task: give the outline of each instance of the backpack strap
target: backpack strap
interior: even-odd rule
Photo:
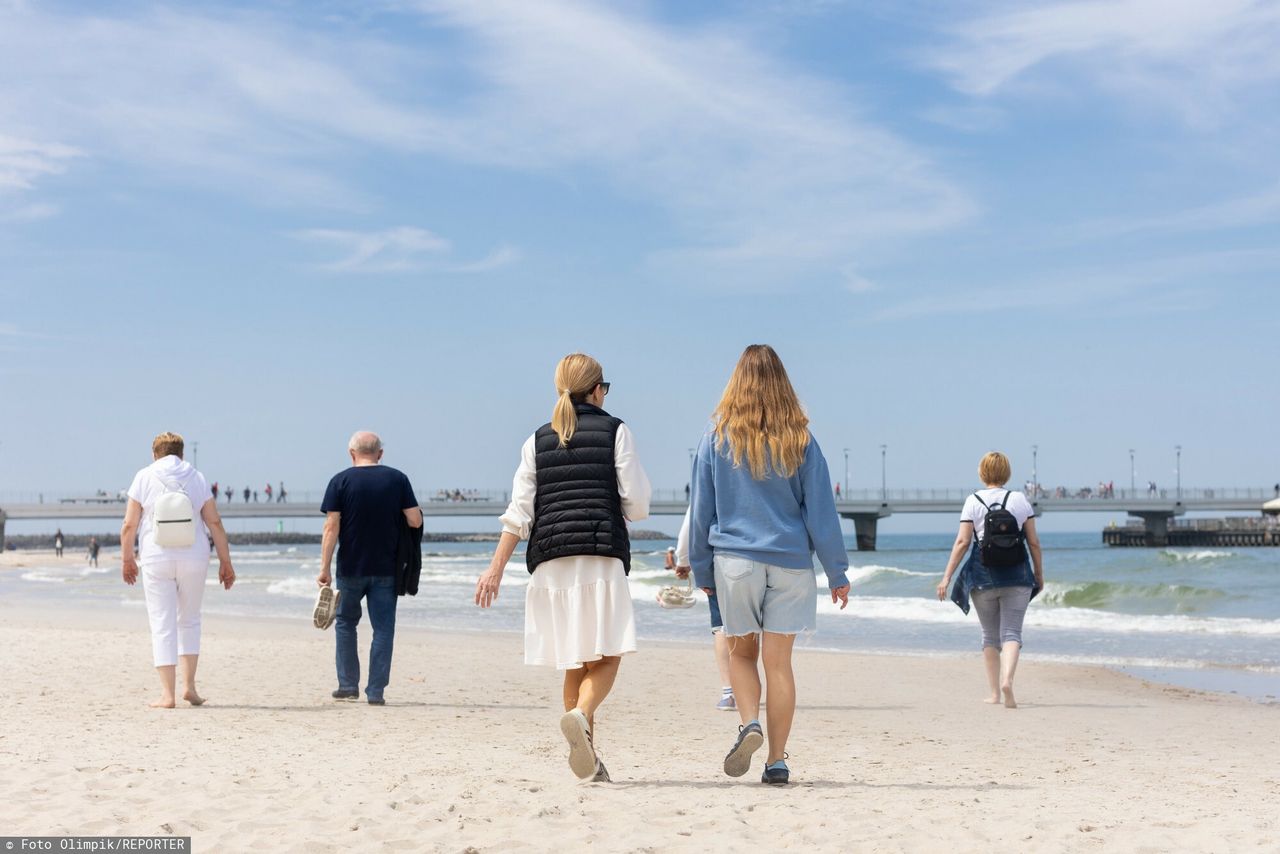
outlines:
[[[1006,490],[1006,494],[1001,504],[1001,508],[1007,510],[1008,508],[1008,502],[1011,495],[1011,490]]]
[[[973,492],[973,497],[978,500],[981,505],[989,511],[991,510],[991,507],[984,502],[981,498],[977,491]]]

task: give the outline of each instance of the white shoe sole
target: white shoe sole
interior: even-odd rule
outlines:
[[[764,743],[764,737],[760,732],[752,731],[744,736],[741,741],[726,757],[724,761],[724,770],[727,775],[733,777],[741,777],[749,770],[752,756]]]
[[[589,737],[589,731],[585,715],[575,709],[564,714],[560,720],[560,728],[570,747],[569,764],[572,771],[580,780],[592,777],[596,771],[597,759]]]

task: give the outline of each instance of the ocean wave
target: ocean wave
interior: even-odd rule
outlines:
[[[20,574],[20,580],[41,583],[62,583],[68,581],[68,577],[55,575],[43,570],[33,570]]]
[[[1235,552],[1209,549],[1195,549],[1184,551],[1172,549],[1164,549],[1159,552],[1162,558],[1176,562],[1195,562],[1220,560],[1236,556]]]
[[[941,577],[941,573],[932,573],[908,570],[890,566],[874,565],[850,567],[847,573],[852,585],[869,579],[878,575],[893,575],[915,577]]]
[[[1058,606],[1100,610],[1105,610],[1119,602],[1127,600],[1139,604],[1154,605],[1163,604],[1179,613],[1195,611],[1201,604],[1224,598],[1227,594],[1220,590],[1180,584],[1161,584],[1139,585],[1103,581],[1068,583],[1048,582],[1040,598],[1043,603]]]
[[[1231,635],[1280,638],[1280,621],[1248,618],[1198,617],[1182,614],[1146,615],[1126,614],[1071,607],[1043,607],[1033,603],[1026,616],[1026,625],[1033,627],[1124,633],[1211,635]],[[957,624],[975,622],[973,614],[966,616],[949,602],[941,602],[921,597],[883,597],[854,595],[850,597],[848,609],[843,612],[826,597],[819,597],[819,611],[827,614],[875,619]]]
[[[317,586],[315,578],[311,576],[293,576],[272,581],[266,588],[267,594],[282,595],[292,598],[307,599],[314,599],[317,594]],[[216,585],[216,578],[210,580]]]

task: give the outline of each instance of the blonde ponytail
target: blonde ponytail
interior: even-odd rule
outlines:
[[[559,396],[553,409],[551,424],[552,428],[559,438],[560,447],[565,447],[576,431],[577,423],[575,404],[593,391],[603,380],[603,369],[595,359],[585,354],[575,353],[565,357],[558,363],[555,373],[555,383]]]

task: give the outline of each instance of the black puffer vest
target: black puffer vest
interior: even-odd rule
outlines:
[[[630,553],[629,538],[618,489],[615,462],[615,439],[621,420],[590,404],[580,402],[575,404],[577,427],[566,447],[560,447],[559,438],[548,422],[535,433],[536,492],[533,521],[526,552],[527,569],[532,574],[540,563],[556,558],[579,555],[613,557],[622,561],[625,573],[630,573]]]

